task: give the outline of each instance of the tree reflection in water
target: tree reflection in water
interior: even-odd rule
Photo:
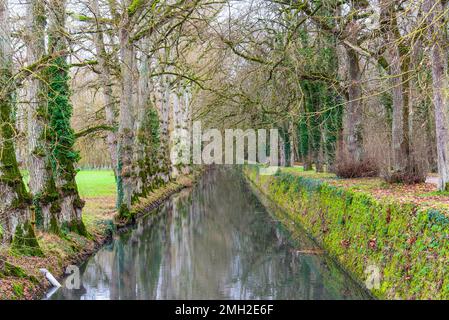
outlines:
[[[326,256],[298,253],[299,249],[316,249],[315,245],[304,235],[293,242],[280,224],[275,222],[242,180],[238,172],[223,168],[216,168],[208,171],[193,189],[185,190],[169,199],[158,209],[139,221],[132,231],[116,236],[111,244],[102,249],[82,266],[82,288],[78,290],[59,289],[51,298],[56,299],[354,299],[367,298],[366,294]]]

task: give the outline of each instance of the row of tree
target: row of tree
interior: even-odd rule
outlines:
[[[448,150],[449,110],[447,88],[447,33],[448,7],[446,1],[434,0],[315,0],[269,0],[265,1],[229,1],[229,18],[211,31],[215,36],[217,45],[223,52],[215,69],[219,71],[210,81],[209,87],[215,87],[215,92],[205,92],[201,114],[208,116],[213,123],[216,118],[229,124],[272,126],[279,127],[284,145],[285,162],[302,161],[307,169],[314,164],[317,170],[329,169],[344,177],[371,176],[381,175],[391,182],[415,183],[424,181],[430,171],[439,171],[439,189],[448,190]]]
[[[69,231],[88,236],[82,218],[83,203],[75,180],[79,155],[74,146],[77,139],[100,132],[104,134],[112,167],[116,175],[118,219],[128,218],[133,202],[180,174],[189,172],[189,166],[170,163],[170,145],[177,143],[174,133],[176,128],[189,129],[193,82],[197,81],[190,75],[182,62],[189,58],[181,54],[194,45],[192,30],[201,24],[191,22],[203,16],[210,16],[211,12],[206,10],[211,4],[191,0],[166,1],[132,0],[101,2],[97,0],[69,3],[65,0],[31,0],[24,4],[13,4],[11,12],[8,0],[0,0],[0,101],[1,105],[0,168],[0,237],[2,242],[12,242],[14,248],[26,254],[39,254],[40,250],[35,237],[35,225],[39,230],[61,235]],[[101,122],[87,124],[83,130],[75,133],[72,127],[73,108],[71,99],[72,85],[71,78],[79,68],[89,69],[87,73],[95,75],[93,82],[102,95]],[[19,132],[17,122],[25,123],[26,146],[25,152],[18,152]],[[29,189],[25,185],[23,175],[27,171],[29,176]],[[25,157],[22,165],[16,158],[24,153]],[[18,119],[20,113],[26,119]]]

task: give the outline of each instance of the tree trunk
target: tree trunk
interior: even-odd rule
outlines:
[[[94,40],[99,68],[101,73],[99,76],[105,101],[105,114],[106,122],[109,126],[114,127],[116,126],[115,111],[116,113],[116,105],[112,90],[113,83],[111,79],[112,77],[109,65],[107,61],[107,53],[104,42],[103,32],[98,21],[101,17],[98,2],[98,0],[91,0],[91,9],[97,20],[97,29],[93,36]],[[117,177],[117,141],[116,132],[108,131],[106,139],[113,169],[116,177]]]
[[[16,158],[14,143],[14,123],[11,116],[12,110],[12,93],[14,89],[11,85],[12,81],[12,70],[13,66],[9,19],[7,0],[0,0],[0,110],[0,218],[0,242],[12,242],[12,247],[16,252],[33,255],[41,254],[34,232],[31,222],[32,211],[30,209],[31,199],[25,188]]]
[[[154,82],[153,93],[151,100],[157,114],[158,122],[158,148],[156,151],[156,168],[154,176],[150,179],[154,180],[158,184],[162,184],[168,181],[170,169],[170,156],[168,150],[169,137],[168,136],[169,112],[169,95],[170,89],[168,84],[166,84],[167,80],[165,75],[161,75],[156,78]],[[163,59],[164,54],[160,54],[155,59],[154,64],[160,66]],[[163,72],[162,68],[157,71]]]
[[[279,148],[279,164],[281,167],[285,167],[286,165],[286,155],[285,140],[283,136],[283,134],[281,134],[279,138],[280,143]]]
[[[313,136],[311,123],[310,116],[307,116],[307,120],[306,118],[307,124],[307,153],[305,154],[304,167],[303,166],[304,171],[314,170],[313,169],[313,149],[314,151],[313,144]]]
[[[448,86],[447,71],[447,51],[445,35],[445,25],[442,18],[444,11],[441,1],[437,0],[426,0],[423,6],[424,12],[427,12],[428,33],[429,37],[428,39],[430,47],[430,57],[432,65],[433,95],[433,100],[435,112],[436,137],[438,161],[439,185],[439,190],[449,190],[449,99],[447,91]]]
[[[160,154],[159,159],[160,163],[159,165],[160,173],[161,178],[166,182],[169,180],[170,172],[170,164],[169,166],[170,159],[168,147],[170,138],[169,137],[169,130],[170,108],[170,86],[169,77],[164,74],[161,78],[161,100],[159,104],[160,108],[159,110],[160,114]]]
[[[158,162],[157,157],[160,151],[159,130],[159,118],[154,106],[155,86],[150,72],[154,67],[154,60],[148,56],[150,49],[150,38],[144,38],[141,44],[142,54],[140,61],[139,72],[137,114],[135,125],[136,134],[135,141],[136,148],[134,153],[135,155],[136,195],[145,196],[147,193],[160,185],[161,181],[158,175]]]
[[[118,191],[117,198],[117,206],[119,210],[119,217],[123,217],[128,216],[131,206],[133,194],[133,167],[132,169],[134,133],[133,132],[134,123],[133,110],[133,85],[134,81],[133,77],[134,67],[134,47],[130,40],[129,19],[127,11],[124,15],[120,30],[120,44],[121,66],[121,78],[122,84],[120,98],[119,127],[118,136],[118,146],[117,187]]]
[[[321,133],[320,136],[320,140],[319,159],[321,163],[321,172],[328,171],[329,161],[327,149],[327,143],[328,145],[327,139],[327,135],[328,129],[327,131],[326,125],[320,125],[320,129]]]
[[[362,100],[361,76],[361,72],[359,64],[359,56],[357,52],[349,47],[345,47],[347,58],[347,65],[350,83],[348,93],[349,100],[347,104],[347,114],[345,124],[344,124],[347,137],[346,138],[346,146],[347,154],[350,162],[361,162],[363,155],[362,124],[362,105],[361,98]]]
[[[190,121],[190,94],[188,91],[187,85],[181,80],[177,84],[176,90],[172,94],[172,111],[170,119],[172,124],[172,131],[170,132],[171,138],[170,140],[171,144],[171,168],[172,172],[171,174],[172,178],[175,178],[181,174],[186,174],[190,172],[190,167],[188,163],[189,159],[188,155],[190,154],[190,142],[189,140],[191,135],[190,130],[191,130]]]
[[[381,0],[381,14],[382,18],[381,22],[382,28],[385,38],[385,45],[387,49],[389,60],[389,67],[390,81],[392,93],[393,112],[392,119],[392,139],[391,144],[393,161],[392,166],[393,173],[401,175],[410,175],[414,166],[410,157],[409,136],[409,91],[409,76],[408,72],[410,61],[408,44],[400,44],[401,37],[397,21],[395,5],[394,1],[390,0]]]
[[[137,110],[134,126],[135,126],[135,153],[134,151],[135,159],[135,172],[136,178],[135,191],[136,195],[145,195],[144,191],[148,182],[147,161],[148,155],[145,153],[149,150],[146,147],[149,142],[146,135],[147,129],[145,126],[145,116],[147,108],[150,107],[149,103],[151,77],[150,79],[150,62],[148,57],[149,43],[149,39],[145,38],[141,42],[142,51],[140,59],[140,64],[138,68],[138,77]]]
[[[191,94],[189,89],[189,85],[184,84],[182,88],[182,101],[181,105],[182,111],[182,118],[181,127],[187,135],[187,137],[183,137],[181,143],[183,144],[182,149],[187,151],[188,148],[189,152],[189,157],[190,155],[190,147],[191,149],[190,137],[192,136],[191,115]],[[182,174],[189,174],[191,170],[190,164],[185,163],[182,167]]]
[[[29,106],[28,111],[28,148],[29,152],[28,161],[28,166],[30,178],[29,182],[29,186],[36,212],[36,224],[44,230],[49,230],[57,233],[60,210],[59,195],[57,191],[49,156],[50,152],[47,135],[49,131],[48,94],[47,86],[44,72],[36,72],[29,81],[27,89]],[[45,33],[46,17],[45,2],[41,0],[30,0],[27,7],[28,29],[30,32],[27,37],[27,59],[29,64],[39,61],[45,54]]]
[[[181,139],[180,132],[182,120],[182,109],[181,102],[182,98],[181,87],[179,83],[176,88],[171,94],[172,99],[172,110],[170,119],[172,123],[172,129],[170,133],[171,157],[171,176],[174,180],[179,176],[182,163],[179,161],[181,156]]]
[[[404,106],[403,91],[400,62],[399,50],[395,44],[389,44],[390,48],[391,61],[390,62],[390,73],[392,77],[390,81],[392,88],[392,110],[393,108],[392,117],[392,156],[393,162],[392,166],[393,172],[399,173],[403,173],[405,172],[407,156],[405,153],[404,143],[405,144],[404,138],[403,113]]]
[[[296,125],[295,127],[294,121],[290,121],[289,126],[289,130],[290,150],[290,165],[293,167],[298,158],[298,151],[297,153],[298,147],[298,143]]]

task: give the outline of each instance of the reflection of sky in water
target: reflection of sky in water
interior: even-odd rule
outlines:
[[[312,242],[304,237],[294,242],[287,240],[287,234],[278,224],[274,223],[262,205],[241,181],[237,173],[218,169],[206,174],[194,190],[186,190],[174,196],[159,209],[158,215],[142,219],[132,231],[117,236],[111,244],[103,248],[81,267],[82,288],[78,290],[59,289],[51,298],[56,299],[354,299],[366,297],[362,291],[325,256],[298,254],[297,249],[315,248]]]

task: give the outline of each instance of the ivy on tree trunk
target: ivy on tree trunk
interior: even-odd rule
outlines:
[[[50,132],[49,137],[51,148],[51,161],[55,177],[56,185],[60,194],[61,200],[61,213],[58,222],[63,229],[75,232],[84,235],[88,235],[82,219],[82,209],[84,205],[84,201],[80,198],[75,178],[77,172],[75,166],[79,158],[78,152],[74,150],[75,134],[70,122],[73,111],[73,107],[70,101],[70,97],[71,93],[69,85],[69,67],[66,60],[66,56],[58,56],[46,70],[48,82],[48,109],[50,121]],[[66,5],[64,0],[52,0],[50,3],[50,26],[48,31],[49,35],[49,53],[67,49],[65,30],[65,9]]]

